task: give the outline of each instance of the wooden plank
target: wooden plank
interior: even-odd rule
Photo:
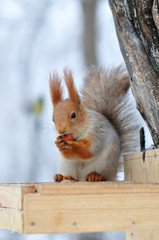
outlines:
[[[126,155],[124,159],[125,179],[126,180],[128,181],[150,183],[155,182],[159,182],[159,149],[155,149],[151,150],[147,150],[146,152],[143,152],[131,154]]]
[[[0,184],[0,205],[3,207],[5,207],[19,209],[23,209],[23,196],[28,193],[32,193],[36,192],[36,185],[18,184]]]
[[[142,182],[146,183],[159,182],[159,149],[156,149],[152,150],[142,152],[126,155],[124,160],[125,178],[127,180],[134,182]],[[126,239],[129,240],[158,240],[159,238],[159,231],[153,230],[150,228],[144,231],[134,231],[136,230],[126,232]],[[149,222],[151,223],[152,219],[150,217]]]
[[[124,161],[131,160],[141,159],[142,157],[143,152],[135,152],[137,153],[132,153],[124,155]],[[144,157],[149,158],[155,157],[158,158],[159,156],[159,149],[153,149],[151,150],[146,150],[146,156]]]
[[[6,204],[6,206],[13,206],[18,208],[16,209],[8,209],[0,208],[0,228],[4,228],[26,233],[53,233],[76,232],[108,231],[127,230],[134,234],[138,234],[135,231],[148,229],[155,230],[159,229],[159,184],[146,183],[139,184],[124,182],[81,183],[72,183],[47,183],[25,184],[0,184],[0,194],[4,193],[7,200],[4,202],[4,195],[0,197],[0,201]],[[23,218],[23,211],[18,210],[19,207],[24,210],[24,221]],[[19,203],[16,203],[16,198],[18,202],[18,195],[20,199]]]
[[[126,232],[126,240],[159,240],[159,231],[153,231],[149,230],[151,231],[137,231],[133,232],[129,231]]]
[[[15,231],[19,232],[23,232],[23,211],[15,209],[1,208],[0,209],[0,229],[6,229]]]
[[[159,193],[112,193],[108,194],[93,194],[61,195],[54,196],[52,195],[30,194],[25,195],[24,200],[24,233],[44,233],[87,232],[109,231],[126,230],[134,231],[135,230],[145,230],[149,229],[154,230],[159,230]]]
[[[66,182],[62,183],[38,183],[37,186],[37,192],[41,194],[52,195],[66,195],[87,194],[94,194],[115,193],[159,193],[159,183],[154,184],[148,183],[145,184],[143,183],[120,182],[98,182],[94,183],[86,182],[72,182],[74,183],[69,182]]]

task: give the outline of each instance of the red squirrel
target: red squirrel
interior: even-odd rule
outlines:
[[[58,174],[54,175],[54,180],[57,182],[67,179],[78,181],[87,181],[92,182],[113,180],[115,178],[117,171],[119,159],[122,153],[133,151],[138,144],[138,139],[139,137],[137,133],[138,125],[132,110],[131,105],[128,100],[129,96],[128,92],[130,85],[128,76],[124,69],[120,67],[111,69],[107,71],[100,68],[92,67],[89,72],[84,82],[80,97],[74,83],[72,72],[66,68],[64,71],[64,78],[70,97],[64,100],[60,77],[55,71],[50,78],[50,89],[51,97],[54,109],[53,114],[53,118],[58,134],[57,138],[55,143],[61,153],[61,157],[59,160],[59,165]],[[67,134],[72,136],[67,139]]]

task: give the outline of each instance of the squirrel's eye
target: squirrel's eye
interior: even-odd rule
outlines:
[[[51,120],[54,122],[54,119]]]
[[[76,115],[74,111],[71,115],[71,119],[75,118],[76,116]]]

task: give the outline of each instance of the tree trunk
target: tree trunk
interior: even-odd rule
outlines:
[[[133,94],[136,100],[137,109],[138,109],[147,124],[151,134],[155,147],[159,148],[159,15],[158,0],[145,0],[141,1],[137,0],[109,0],[109,2],[114,18],[117,33],[122,54],[125,60],[130,77],[131,86]]]
[[[85,59],[87,67],[88,69],[91,65],[95,65],[97,64],[96,53],[95,51],[96,47],[96,31],[95,16],[97,1],[98,0],[83,0],[82,2],[84,17],[84,22],[83,43]]]

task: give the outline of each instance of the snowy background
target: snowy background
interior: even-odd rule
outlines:
[[[103,66],[118,65],[123,62],[115,32],[112,16],[109,6],[106,0],[66,0],[68,1],[60,0],[1,0],[0,3],[0,165],[0,182],[23,182],[52,181],[56,171],[57,151],[54,143],[56,135],[55,128],[52,122],[52,107],[49,90],[49,74],[56,69],[62,76],[62,71],[63,67],[67,66],[72,69],[75,81],[78,88],[79,88],[86,73],[88,68],[91,64],[95,64]],[[27,240],[38,239],[85,239],[91,239],[124,240],[125,236],[123,232],[88,234],[72,234],[24,235],[4,230],[0,230],[0,239],[23,239]],[[148,134],[147,147],[152,142]]]

